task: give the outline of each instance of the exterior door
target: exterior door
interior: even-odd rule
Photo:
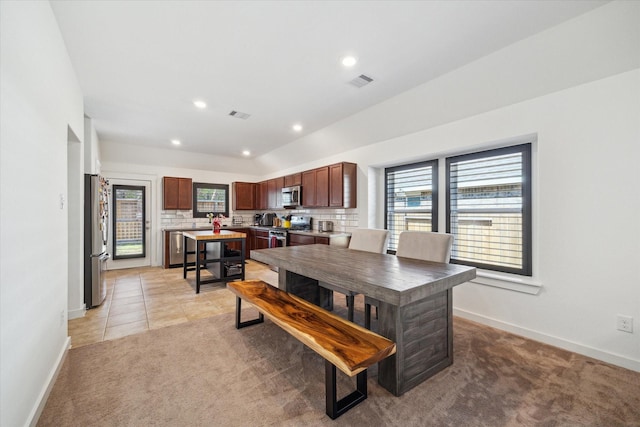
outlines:
[[[116,179],[110,178],[112,200],[110,204],[112,221],[109,239],[109,251],[111,258],[108,264],[108,269],[117,269],[150,266],[151,262],[150,204],[150,181]]]

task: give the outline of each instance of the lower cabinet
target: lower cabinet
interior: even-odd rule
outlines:
[[[304,235],[292,233],[289,233],[288,238],[289,236],[289,243],[288,241],[289,246],[305,245],[314,244],[329,244],[329,237],[324,237],[308,235]]]
[[[265,249],[269,248],[269,232],[265,230],[257,230],[253,229],[254,236],[252,240],[253,246],[252,244],[252,249]]]

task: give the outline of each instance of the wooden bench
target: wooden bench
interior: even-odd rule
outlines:
[[[333,420],[367,398],[367,368],[396,352],[395,343],[377,334],[333,314],[313,304],[259,280],[227,282],[227,288],[236,294],[236,329],[264,322],[265,316],[320,355],[325,359],[326,414]],[[349,376],[357,376],[357,385],[356,390],[339,400],[337,399],[336,376],[336,367]],[[241,321],[241,303],[243,299],[253,305],[259,312],[259,318],[245,321]]]

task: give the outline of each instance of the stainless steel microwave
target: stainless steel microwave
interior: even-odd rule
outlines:
[[[301,206],[302,202],[301,195],[301,186],[293,186],[291,187],[286,187],[282,188],[282,199],[283,207],[289,209],[297,208]]]

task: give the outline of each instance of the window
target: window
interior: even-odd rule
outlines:
[[[409,230],[437,231],[438,194],[437,169],[437,160],[394,167],[385,169],[385,189],[386,193],[385,218],[385,228],[390,231],[388,251],[395,252],[399,235],[402,231]]]
[[[450,262],[474,266],[479,268],[532,276],[531,247],[531,143],[515,146],[447,158],[447,231],[455,236]]]
[[[229,214],[229,185],[202,183],[193,183],[193,218],[206,218],[208,213],[213,213],[215,216],[221,214],[228,218]]]

